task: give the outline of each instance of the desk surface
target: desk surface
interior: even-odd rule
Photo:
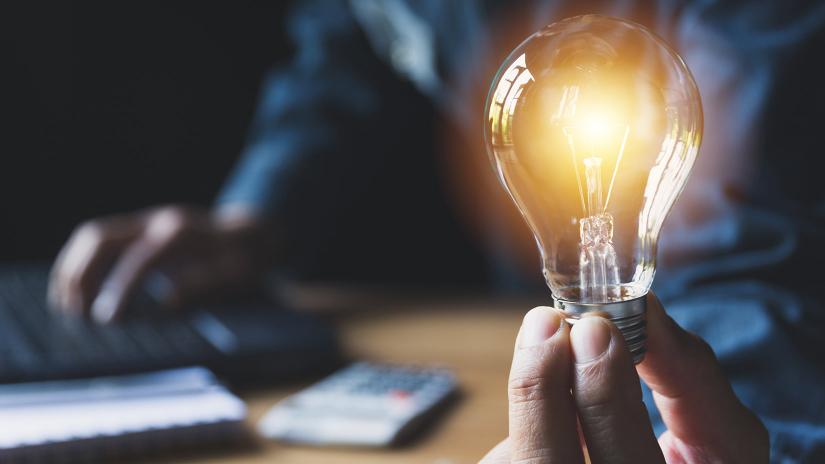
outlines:
[[[261,441],[259,449],[207,457],[203,455],[177,459],[173,462],[237,463],[241,464],[276,463],[433,463],[444,464],[476,462],[495,444],[507,435],[506,384],[515,336],[524,313],[535,304],[528,302],[471,302],[467,300],[437,298],[429,301],[398,303],[399,299],[368,303],[361,302],[359,310],[353,313],[332,316],[339,326],[346,350],[353,358],[400,363],[440,364],[451,367],[458,376],[462,392],[461,399],[435,424],[434,429],[404,448],[388,450],[347,449],[343,448],[321,449]],[[273,403],[307,385],[298,384],[249,394],[241,394],[250,409],[249,426],[256,422]]]

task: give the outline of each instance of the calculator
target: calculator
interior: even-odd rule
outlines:
[[[428,368],[359,362],[345,368],[300,392],[289,397],[272,407],[259,422],[258,430],[265,437],[282,441],[322,446],[335,445],[380,447],[396,445],[407,440],[443,407],[457,393],[457,383],[454,375],[445,368]]]

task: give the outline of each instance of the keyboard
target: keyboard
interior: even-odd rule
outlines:
[[[195,308],[172,315],[148,314],[108,326],[101,326],[85,319],[51,312],[46,303],[47,269],[41,266],[0,268],[0,383],[113,375],[193,365],[206,366],[231,383],[278,381],[330,371],[341,364],[337,339],[333,329],[309,315],[285,310],[268,301],[257,299],[207,308]]]

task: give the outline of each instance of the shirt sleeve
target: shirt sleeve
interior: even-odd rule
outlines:
[[[296,48],[294,58],[287,66],[276,70],[266,77],[245,149],[238,164],[218,198],[218,206],[239,205],[270,216],[277,216],[294,191],[295,184],[306,179],[302,174],[312,170],[354,170],[353,162],[346,157],[356,152],[359,156],[379,150],[378,143],[382,138],[371,134],[402,133],[393,119],[380,116],[393,99],[389,97],[405,84],[376,56],[345,1],[299,3],[287,18],[288,35]],[[340,195],[347,195],[346,189],[341,189]]]

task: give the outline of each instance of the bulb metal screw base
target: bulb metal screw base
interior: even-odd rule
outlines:
[[[607,303],[587,303],[575,302],[559,299],[553,296],[553,304],[555,308],[563,311],[569,315],[568,322],[572,324],[586,314],[599,314],[605,317],[615,324],[622,334],[631,353],[635,364],[643,361],[646,350],[646,295],[634,299]]]

